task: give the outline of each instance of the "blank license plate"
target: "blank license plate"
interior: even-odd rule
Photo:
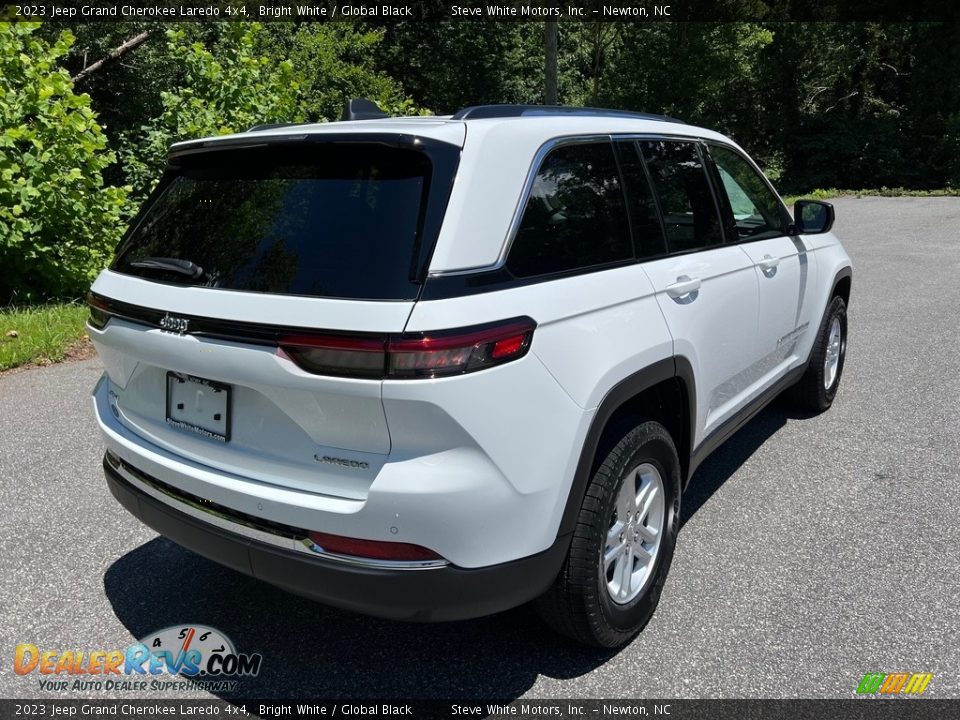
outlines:
[[[192,376],[167,372],[166,421],[171,426],[223,442],[230,440],[231,386]]]

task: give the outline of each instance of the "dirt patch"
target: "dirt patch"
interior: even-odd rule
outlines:
[[[94,357],[96,353],[95,347],[88,336],[85,335],[68,348],[64,361],[72,361],[85,360]]]

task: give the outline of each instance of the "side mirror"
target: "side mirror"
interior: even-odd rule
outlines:
[[[815,234],[826,233],[832,228],[835,218],[834,206],[830,203],[814,200],[799,200],[794,203],[794,224],[797,232],[801,234]]]

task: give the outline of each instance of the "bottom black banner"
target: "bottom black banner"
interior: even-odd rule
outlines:
[[[844,700],[558,700],[516,700],[340,701],[217,700],[123,700],[117,699],[65,700],[0,700],[0,718],[84,718],[107,717],[140,718],[222,717],[299,718],[485,718],[489,717],[538,718],[661,718],[675,720],[789,720],[794,718],[816,720],[846,719],[937,720],[960,717],[960,700],[900,699],[883,700],[864,698]]]

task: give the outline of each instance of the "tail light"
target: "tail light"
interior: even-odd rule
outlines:
[[[529,349],[536,324],[531,318],[523,317],[497,323],[454,330],[373,337],[369,336],[285,335],[280,337],[278,354],[284,354],[306,371],[317,374],[367,378],[392,379],[433,378],[462,374],[495,366],[521,358]]]
[[[110,319],[111,315],[111,304],[107,299],[92,293],[88,293],[86,299],[89,309],[88,323],[97,330],[102,330]]]
[[[386,351],[386,340],[379,338],[315,335],[282,335],[279,341],[278,354],[285,354],[305,370],[314,374],[348,376],[366,378],[382,378],[384,374]]]

